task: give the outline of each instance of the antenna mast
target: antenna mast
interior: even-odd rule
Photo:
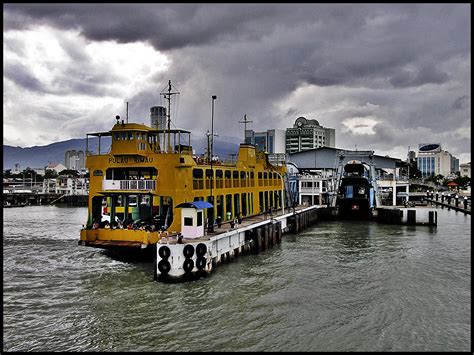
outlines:
[[[178,90],[175,92],[171,92],[172,87],[171,80],[169,80],[167,93],[162,91],[159,95],[163,95],[166,100],[168,100],[168,105],[167,120],[168,140],[168,152],[172,151],[171,150],[170,131],[170,125],[171,121],[170,117],[171,105],[171,96],[179,94]]]
[[[245,133],[247,129],[247,123],[251,123],[254,121],[251,121],[247,120],[247,116],[248,115],[244,114],[244,118],[241,122],[240,120],[239,123],[244,123],[244,143],[245,141]]]
[[[129,113],[129,104],[127,100],[126,105],[127,110],[126,113],[126,121],[128,125]]]

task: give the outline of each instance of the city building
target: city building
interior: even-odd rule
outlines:
[[[48,170],[53,170],[57,172],[55,173],[58,173],[62,171],[67,169],[67,167],[60,163],[49,163],[47,167],[45,168],[46,172]]]
[[[78,170],[84,169],[85,167],[85,156],[84,151],[80,150],[79,151],[73,150],[69,150],[65,152],[65,165],[67,169]]]
[[[463,164],[460,165],[460,175],[461,177],[466,176],[470,178],[471,178],[471,162]]]
[[[273,164],[277,164],[280,162],[284,162],[286,158],[285,149],[285,131],[278,129],[272,129],[262,132],[256,132],[253,130],[245,130],[245,143],[251,144],[256,146],[258,151],[261,151],[269,153],[269,161]]]
[[[448,176],[459,171],[459,160],[451,155],[448,151],[442,150],[440,143],[423,143],[419,145],[417,157],[417,166],[424,178],[426,177],[439,175]]]
[[[295,122],[292,128],[286,128],[286,143],[285,152],[289,154],[315,148],[326,147],[335,147],[335,129],[322,127],[316,119],[307,119],[304,117],[298,117]]]
[[[89,180],[85,178],[78,177],[70,175],[62,175],[57,178],[55,187],[56,193],[60,194],[69,195],[87,195],[89,190]]]

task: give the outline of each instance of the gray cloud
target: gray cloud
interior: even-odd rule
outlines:
[[[217,93],[216,111],[217,129],[234,130],[239,136],[241,128],[238,122],[246,113],[254,122],[251,127],[258,130],[290,127],[303,108],[292,103],[282,109],[278,105],[305,85],[316,86],[334,93],[323,102],[316,97],[304,109],[310,112],[327,111],[322,117],[307,115],[318,119],[323,125],[336,128],[336,142],[352,147],[360,137],[342,132],[342,121],[352,117],[375,117],[379,122],[374,128],[376,135],[364,135],[365,143],[373,145],[373,149],[391,149],[394,145],[415,146],[420,139],[424,141],[452,138],[451,150],[470,155],[470,150],[465,148],[465,139],[445,134],[454,127],[470,129],[469,91],[470,87],[470,37],[470,6],[463,4],[336,4],[73,4],[4,4],[4,30],[31,28],[41,24],[48,24],[65,30],[76,29],[89,41],[115,40],[120,43],[139,41],[146,42],[168,55],[172,64],[167,72],[158,74],[153,80],[161,87],[171,78],[182,93],[177,125],[196,131],[206,131],[210,115],[210,96]],[[92,59],[73,43],[64,40],[61,45],[73,63],[67,71],[71,76],[55,78],[55,83],[65,92],[115,95],[106,85],[117,79],[104,68],[95,68]],[[160,101],[157,89],[144,86],[130,101],[135,117],[149,117],[149,107]],[[34,74],[23,68],[6,66],[3,74],[20,85],[35,90],[42,90],[41,83],[34,81]],[[405,130],[412,131],[421,130],[427,137],[406,134]],[[343,110],[330,111],[341,102],[347,103]],[[21,51],[21,45],[10,44],[10,50]],[[368,101],[375,106],[365,106]]]

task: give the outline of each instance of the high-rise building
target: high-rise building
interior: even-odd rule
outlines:
[[[448,151],[441,150],[441,143],[423,143],[419,145],[417,157],[417,166],[423,177],[440,175],[447,176],[458,171],[459,171],[459,160],[451,155]]]
[[[307,119],[304,117],[298,117],[295,122],[293,128],[286,128],[286,148],[285,150],[288,154],[321,147],[335,147],[335,129],[322,127],[316,119]]]
[[[78,170],[85,169],[85,156],[84,151],[69,150],[65,152],[65,165],[67,169]]]
[[[245,130],[245,143],[251,144],[256,146],[258,151],[264,151],[272,154],[285,153],[285,131],[278,129],[272,129],[264,132],[256,132],[252,130]]]

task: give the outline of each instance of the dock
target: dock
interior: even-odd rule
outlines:
[[[283,234],[289,232],[298,233],[320,220],[332,218],[331,208],[321,205],[314,205],[309,207],[301,206],[289,209],[284,212],[280,210],[273,214],[260,215],[242,219],[241,223],[231,228],[229,221],[216,228],[213,233],[209,233],[200,238],[188,239],[183,238],[180,243],[176,237],[162,238],[156,245],[156,258],[154,268],[154,280],[165,282],[176,282],[193,280],[210,274],[215,267],[232,260],[237,256],[250,253],[257,254],[280,244]]]

